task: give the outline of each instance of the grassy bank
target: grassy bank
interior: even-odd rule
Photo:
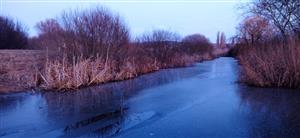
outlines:
[[[300,88],[300,44],[299,40],[292,39],[287,42],[286,41],[282,42],[278,41],[271,41],[255,45],[239,45],[234,48],[232,52],[239,60],[241,67],[240,81],[250,85],[262,87],[275,87],[296,88]]]

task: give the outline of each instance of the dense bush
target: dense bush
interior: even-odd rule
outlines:
[[[27,44],[27,35],[24,28],[19,22],[15,22],[11,19],[7,17],[0,16],[0,49],[21,49],[26,48]]]

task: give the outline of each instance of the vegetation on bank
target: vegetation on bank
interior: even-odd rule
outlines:
[[[196,55],[189,55],[182,53],[178,53],[170,54],[167,58],[163,59],[155,58],[151,58],[151,55],[146,54],[147,50],[141,49],[137,50],[133,50],[131,54],[135,53],[136,55],[131,56],[127,54],[121,62],[115,59],[110,59],[106,60],[100,57],[93,57],[89,58],[75,57],[73,62],[69,62],[65,57],[63,60],[51,60],[47,62],[41,74],[42,84],[41,86],[45,89],[72,89],[93,84],[104,83],[106,82],[123,80],[133,78],[139,75],[155,71],[163,68],[180,67],[190,65],[197,61],[208,60],[212,58],[210,54]],[[139,55],[143,53],[147,55]],[[164,61],[167,60],[167,62]]]
[[[238,50],[247,50],[242,53],[244,54],[240,54],[236,57],[239,59],[242,69],[240,80],[250,85],[264,87],[279,87],[296,88],[300,88],[300,42],[294,39],[290,39],[286,44],[278,42],[268,42],[260,44],[261,45],[241,46],[244,47]]]
[[[216,50],[206,37],[200,34],[193,34],[182,38],[176,33],[165,30],[156,30],[144,34],[134,39],[131,38],[129,29],[120,16],[103,7],[96,7],[98,8],[81,11],[75,10],[64,12],[60,17],[39,22],[36,27],[38,28],[39,34],[37,37],[29,38],[27,48],[36,49],[47,51],[47,58],[42,66],[37,68],[31,74],[33,79],[27,81],[32,81],[30,87],[39,87],[43,89],[74,89],[88,85],[129,79],[145,73],[152,72],[160,69],[186,66],[190,65],[197,61],[209,60],[226,52],[226,46],[224,33],[219,40],[223,50],[218,50],[217,54],[212,52]]]
[[[245,83],[251,85],[263,87],[277,87],[296,88],[300,88],[300,38],[300,2],[291,0],[291,1],[261,0],[255,0],[250,7],[248,16],[246,17],[238,27],[238,34],[235,38],[236,43],[234,48],[230,52],[230,54],[237,57],[241,66],[240,80]]]

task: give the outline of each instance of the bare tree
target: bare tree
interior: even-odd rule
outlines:
[[[217,32],[216,47],[217,46],[221,45],[220,44],[220,32]]]
[[[220,33],[219,31],[217,34],[216,47],[221,48],[225,48],[226,46],[226,37],[224,33],[222,32]]]
[[[63,13],[61,17],[55,20],[50,19],[50,20],[38,24],[38,29],[41,31],[40,36],[47,35],[50,42],[55,42],[56,47],[66,47],[70,55],[81,55],[85,57],[94,56],[99,55],[107,58],[116,52],[120,46],[126,45],[129,41],[129,30],[125,24],[119,16],[119,15],[111,13],[109,10],[103,7],[98,7],[93,9],[81,11],[77,10],[68,11]]]
[[[208,37],[207,39],[204,35],[198,34],[193,34],[191,35],[185,36],[182,41],[182,42],[193,43],[209,43]]]
[[[146,33],[136,39],[137,43],[142,46],[145,46],[145,50],[146,48],[150,54],[151,57],[159,60],[164,64],[170,62],[169,60],[172,60],[168,57],[173,57],[170,55],[175,54],[175,53],[177,49],[180,44],[180,36],[176,33],[164,30],[155,30],[149,33]]]
[[[188,53],[193,54],[198,53],[198,54],[207,52],[211,52],[212,48],[212,46],[210,42],[204,35],[198,34],[191,34],[193,35],[189,35],[183,38],[182,42],[184,43],[184,47],[187,51]]]
[[[270,24],[268,20],[260,16],[256,15],[252,16],[250,16],[245,18],[240,25],[239,24],[238,30],[240,41],[242,41],[242,43],[250,44],[254,45],[253,44],[267,40],[271,38],[275,34],[274,27]]]
[[[219,45],[220,43],[219,47],[222,48],[226,48],[226,37],[223,31],[221,34]]]
[[[299,16],[300,10],[300,1],[298,0],[255,0],[252,5],[250,9],[250,12],[261,16],[271,21],[278,29],[284,38],[286,38],[288,34],[294,33],[299,35],[300,38],[299,30],[300,28],[300,14]]]
[[[65,49],[66,47],[64,43],[63,34],[65,33],[64,30],[58,22],[57,20],[53,19],[47,19],[47,20],[37,23],[36,27],[39,31],[39,37],[37,38],[32,38],[31,41],[36,44],[32,44],[34,45],[38,45],[41,49],[60,50],[59,51],[64,48]]]
[[[144,43],[144,45],[159,46],[165,46],[174,44],[180,41],[180,35],[176,33],[170,31],[164,30],[153,30],[153,31],[149,33],[145,33],[140,37],[139,37],[135,40],[140,43]]]
[[[7,17],[0,16],[0,49],[19,49],[26,48],[28,41],[27,34],[24,28],[20,22],[15,22]]]
[[[81,12],[74,10],[76,11],[65,12],[62,17],[63,26],[68,33],[76,38],[76,43],[72,42],[70,43],[75,47],[81,47],[81,49],[85,54],[89,54],[96,55],[96,54],[105,55],[109,54],[112,49],[119,47],[128,43],[129,39],[129,32],[127,27],[119,16],[112,13],[107,9],[103,7],[99,7],[94,9]]]

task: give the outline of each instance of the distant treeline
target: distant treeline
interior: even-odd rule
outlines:
[[[11,19],[6,17],[0,16],[0,49],[22,49],[26,47],[28,43],[28,37],[26,32],[24,28],[20,22],[15,22]]]

